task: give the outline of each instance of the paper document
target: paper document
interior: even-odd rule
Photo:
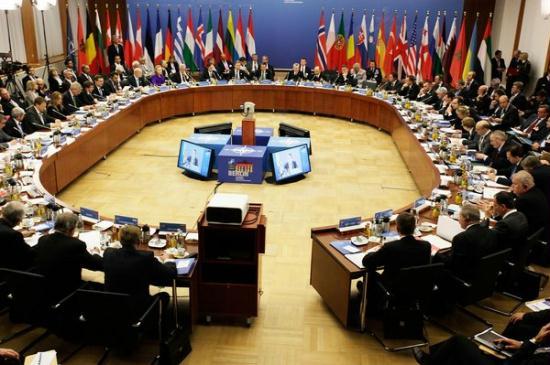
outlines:
[[[486,187],[493,188],[504,189],[508,189],[509,187],[510,186],[500,184],[495,181],[489,180],[487,180],[486,183]],[[503,178],[507,178],[504,176],[497,176],[497,179],[502,177]]]
[[[546,298],[542,298],[525,303],[526,306],[530,309],[534,311],[539,311],[546,310],[550,309],[550,299]]]
[[[493,199],[496,194],[502,191],[505,191],[502,189],[487,187],[485,187],[483,190],[483,198],[486,199]],[[506,188],[508,188],[507,186]]]
[[[429,236],[424,236],[420,239],[428,242],[434,247],[438,250],[446,249],[451,248],[452,244],[448,241],[438,236],[434,235],[427,235]]]
[[[345,257],[349,260],[355,265],[359,268],[363,269],[364,267],[362,261],[364,257],[365,257],[367,253],[365,252],[357,252],[359,253],[354,253],[345,255]]]
[[[85,242],[88,250],[92,250],[94,248],[98,248],[100,247],[101,239],[101,231],[97,231],[93,230],[95,231],[91,231],[80,233],[79,235],[79,239],[84,242]]]
[[[440,215],[438,219],[437,226],[436,234],[442,238],[448,241],[452,241],[455,235],[464,231],[460,226],[460,223],[448,216]]]
[[[95,230],[96,229],[97,229],[101,231],[106,230],[112,227],[113,226],[113,222],[111,221],[99,221],[101,222],[97,223],[93,226]]]
[[[446,173],[448,169],[446,165],[442,164],[434,164],[434,165],[438,170],[441,173],[439,174],[444,174]]]
[[[56,352],[55,350],[51,350],[49,351],[43,352],[39,352],[34,355],[30,356],[25,359],[25,365],[57,365],[57,361]],[[30,358],[31,360],[29,361],[26,360]]]

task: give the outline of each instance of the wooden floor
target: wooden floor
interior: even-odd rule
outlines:
[[[263,202],[268,220],[267,248],[262,264],[262,294],[259,316],[250,328],[238,325],[197,325],[192,336],[193,351],[184,364],[413,364],[410,352],[388,353],[369,335],[345,330],[325,306],[316,292],[309,284],[311,244],[310,227],[335,224],[339,218],[357,215],[368,216],[379,210],[402,207],[417,198],[419,193],[389,135],[370,127],[342,120],[295,114],[257,113],[257,126],[276,127],[279,122],[286,122],[311,130],[313,151],[312,172],[306,179],[290,185],[222,185],[218,191],[248,194],[252,202]],[[69,203],[99,210],[102,215],[120,214],[139,217],[139,221],[154,224],[160,221],[182,222],[192,227],[216,183],[192,180],[182,175],[176,164],[179,141],[192,133],[193,127],[211,123],[230,121],[237,127],[241,118],[238,113],[203,115],[166,121],[146,128],[60,194],[59,198]],[[69,363],[91,363],[97,360],[101,351],[93,348],[85,351]],[[133,360],[109,359],[108,364],[146,363],[150,358],[148,354],[134,354]],[[429,326],[430,340],[439,341],[449,335]],[[502,328],[507,319],[481,312]]]

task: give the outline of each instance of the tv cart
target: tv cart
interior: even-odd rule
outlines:
[[[203,212],[197,222],[199,237],[199,258],[198,262],[199,282],[198,288],[199,300],[198,308],[200,317],[204,319],[206,323],[210,323],[213,317],[229,317],[246,319],[247,327],[251,325],[253,317],[257,317],[260,291],[260,254],[265,253],[265,239],[267,218],[262,213],[262,204],[250,204],[249,210],[242,225],[233,225],[211,224],[207,223]]]

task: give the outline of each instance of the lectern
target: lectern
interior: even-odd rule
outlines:
[[[242,121],[242,145],[252,146],[256,145],[255,126],[255,118],[251,117],[245,117]]]

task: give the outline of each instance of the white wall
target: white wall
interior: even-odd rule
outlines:
[[[46,28],[46,40],[44,37],[42,18],[42,12],[33,7],[35,27],[35,35],[37,42],[38,59],[42,62],[45,58],[46,49],[45,44],[45,40],[47,43],[48,53],[49,57],[61,55],[64,53],[62,27],[66,25],[61,23],[59,8],[60,4],[59,1],[56,6],[52,7],[48,10],[43,11],[45,28]]]
[[[12,54],[13,60],[25,63],[27,60],[22,25],[21,8],[16,10],[11,10],[6,13],[9,20],[9,26],[12,49]],[[5,11],[1,10],[0,13],[0,52],[2,53],[9,52],[9,46],[7,30],[7,21]]]

